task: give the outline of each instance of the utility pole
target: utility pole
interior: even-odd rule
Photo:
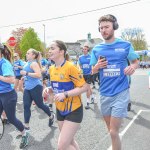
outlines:
[[[44,30],[44,58],[46,55],[46,47],[45,34],[45,24],[43,24]]]

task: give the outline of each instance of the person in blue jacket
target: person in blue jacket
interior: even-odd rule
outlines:
[[[7,47],[8,46],[2,45],[0,42],[0,116],[1,116],[3,111],[5,111],[7,117],[10,123],[14,125],[21,133],[22,135],[22,139],[20,144],[20,148],[23,148],[27,146],[28,144],[28,139],[29,135],[28,132],[26,132],[25,128],[22,122],[16,118],[16,108],[17,98],[17,94],[12,85],[13,83],[14,85],[15,79],[12,65],[10,61],[11,61],[11,53]]]
[[[139,57],[134,51],[133,47],[131,43],[122,39],[115,38],[114,32],[118,29],[119,26],[116,17],[110,14],[100,17],[99,21],[99,31],[101,34],[104,40],[104,42],[97,45],[92,49],[91,58],[90,64],[93,66],[92,72],[95,73],[99,72],[100,80],[100,97],[101,111],[111,137],[112,145],[112,149],[115,150],[121,150],[121,141],[119,135],[119,130],[121,126],[122,120],[123,118],[127,116],[127,108],[129,100],[129,85],[128,76],[133,74],[138,67],[138,57]],[[127,59],[132,62],[131,63],[128,67],[127,60]]]

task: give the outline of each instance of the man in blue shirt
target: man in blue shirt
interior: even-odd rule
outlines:
[[[90,104],[91,102],[90,103],[90,98],[91,96],[91,100],[93,103],[94,101],[94,97],[92,93],[92,89],[91,89],[90,85],[92,81],[92,77],[91,74],[92,68],[90,64],[91,55],[89,53],[89,47],[88,45],[84,45],[83,50],[82,49],[83,53],[80,57],[79,55],[79,59],[78,62],[81,68],[83,75],[83,76],[85,80],[87,84],[88,82],[89,87],[87,93],[86,91],[87,101],[87,106],[86,104],[85,109],[90,109],[89,103]]]
[[[108,14],[101,17],[100,16],[99,23],[99,31],[101,34],[104,40],[104,42],[100,44],[95,46],[92,51],[90,64],[94,67],[93,68],[92,70],[93,74],[99,72],[100,80],[100,94],[101,112],[103,116],[109,132],[111,136],[112,144],[112,149],[115,150],[121,150],[121,143],[119,135],[119,131],[121,124],[123,118],[127,116],[127,107],[129,100],[129,87],[128,76],[133,74],[138,67],[138,57],[133,48],[130,42],[124,41],[125,40],[115,38],[114,33],[114,31],[118,29],[119,26],[116,17],[112,15]],[[127,59],[132,62],[131,63],[128,67],[127,63]]]

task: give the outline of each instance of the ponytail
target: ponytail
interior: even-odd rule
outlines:
[[[41,70],[42,67],[40,59],[41,53],[38,51],[32,48],[28,49],[32,51],[31,52],[35,55],[35,58]]]
[[[68,53],[66,51],[65,58],[68,62],[70,59],[70,57]]]

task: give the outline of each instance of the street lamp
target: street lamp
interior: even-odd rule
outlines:
[[[45,24],[43,24],[44,30],[44,57],[46,53],[46,48],[45,35]]]

